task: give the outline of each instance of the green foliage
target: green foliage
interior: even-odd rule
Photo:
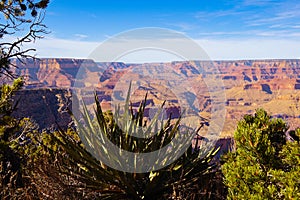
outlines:
[[[191,199],[208,198],[208,188],[204,181],[209,181],[213,174],[214,166],[211,161],[218,150],[214,149],[201,157],[201,149],[192,149],[191,144],[188,149],[178,160],[162,169],[144,173],[130,173],[116,170],[95,159],[83,144],[79,138],[76,132],[70,130],[66,132],[61,131],[50,134],[45,134],[42,145],[45,150],[41,154],[46,154],[49,161],[41,167],[40,174],[43,174],[43,180],[47,180],[47,184],[40,182],[36,185],[40,187],[37,189],[54,198],[58,196],[66,198],[87,198],[91,199],[95,198],[108,199]],[[172,124],[170,119],[159,129],[156,130],[156,134],[149,139],[144,139],[133,137],[119,128],[111,112],[103,113],[99,102],[96,96],[96,109],[97,121],[90,120],[88,113],[83,113],[86,122],[88,126],[84,126],[78,123],[79,133],[86,136],[80,138],[92,141],[95,136],[96,131],[92,131],[93,128],[99,128],[105,132],[105,136],[118,146],[128,151],[137,152],[150,152],[168,143],[178,132],[178,127],[180,120]],[[141,124],[146,103],[142,103],[137,114],[123,117],[130,117],[135,124]],[[126,109],[130,109],[127,102]],[[45,156],[38,156],[45,159]]]
[[[20,139],[24,136],[31,125],[28,119],[17,120],[11,116],[12,113],[16,104],[12,99],[13,94],[22,87],[23,83],[22,79],[20,78],[14,81],[12,86],[7,84],[3,84],[0,88],[0,184],[1,190],[0,195],[1,199],[12,198],[16,195],[20,197],[22,196],[19,188],[23,187],[26,181],[24,180],[22,170],[23,159],[19,152],[19,146]]]
[[[264,110],[259,109],[254,116],[248,115],[238,123],[238,126],[234,136],[236,143],[236,152],[230,153],[223,157],[224,163],[221,168],[225,178],[225,183],[228,188],[228,199],[300,199],[300,181],[299,177],[300,171],[300,161],[299,154],[300,148],[299,141],[287,142],[285,134],[288,129],[287,125],[280,119],[272,119]],[[299,128],[296,133],[299,137]]]
[[[45,198],[38,186],[40,181],[44,182],[46,176],[43,176],[43,171],[47,165],[47,162],[55,160],[52,153],[45,147],[49,146],[55,150],[57,145],[52,142],[49,142],[51,137],[48,133],[39,133],[37,130],[37,125],[27,118],[17,119],[11,116],[17,105],[17,101],[13,101],[13,95],[22,87],[23,83],[22,79],[20,78],[15,80],[12,85],[4,84],[0,87],[0,166],[0,199],[41,199]],[[49,189],[51,188],[47,187],[45,188]]]
[[[4,84],[0,86],[0,109],[1,119],[2,117],[2,116],[11,114],[11,113],[13,110],[13,106],[11,96],[23,86],[23,82],[22,78],[17,78],[19,79],[15,79],[12,86],[11,86],[8,84]]]
[[[14,132],[20,128],[19,125],[18,121],[12,117],[11,118],[11,113],[12,113],[16,104],[14,105],[11,96],[18,90],[22,87],[23,83],[22,78],[21,80],[20,78],[15,80],[12,86],[11,86],[7,84],[3,84],[0,88],[0,141],[6,143],[11,141],[10,136],[11,138],[14,133]]]

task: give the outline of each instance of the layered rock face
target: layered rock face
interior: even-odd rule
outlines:
[[[55,88],[76,90],[76,94],[80,95],[87,104],[92,104],[94,99],[95,90],[105,111],[111,108],[124,100],[131,80],[132,88],[131,102],[136,109],[147,92],[148,98],[148,105],[147,117],[151,117],[151,109],[160,105],[166,100],[166,114],[172,113],[174,119],[179,117],[183,107],[188,108],[187,113],[191,116],[194,112],[210,120],[216,110],[212,110],[213,96],[222,91],[226,97],[223,102],[226,107],[226,117],[222,135],[232,135],[238,121],[243,115],[252,113],[258,108],[263,107],[274,116],[283,118],[288,121],[291,127],[299,126],[300,122],[299,100],[300,96],[300,60],[253,60],[201,62],[190,61],[165,63],[136,64],[114,63],[97,63],[92,60],[74,59],[50,59],[27,60],[22,63],[18,61],[14,61],[18,68],[15,72],[25,77],[26,82],[25,89],[32,89],[32,95],[42,95],[35,89]],[[43,99],[31,97],[33,100],[24,102],[23,107],[40,110],[37,106],[30,106]],[[56,103],[51,101],[51,104],[56,105],[60,104],[58,98]],[[45,111],[45,117],[52,114]],[[214,91],[214,84],[219,84]],[[52,109],[59,109],[55,105]],[[29,94],[26,90],[26,99]],[[55,94],[58,90],[52,90]],[[22,110],[23,114],[27,110]]]
[[[57,130],[59,128],[65,129],[70,126],[72,126],[72,121],[70,116],[67,112],[67,107],[72,105],[70,99],[71,95],[70,90],[64,89],[57,89],[46,88],[42,89],[27,89],[18,91],[14,97],[15,102],[19,101],[15,112],[13,112],[13,116],[17,118],[29,118],[33,120],[38,126],[40,130],[47,129]]]
[[[300,92],[299,88],[300,76],[300,60],[259,60],[257,61],[240,61],[216,62],[217,66],[219,67],[226,90],[227,102],[226,100],[227,116],[226,121],[228,122],[228,126],[224,128],[224,132],[230,133],[235,127],[238,120],[246,113],[252,114],[256,108],[264,108],[275,117],[282,118],[288,122],[291,128],[297,128],[300,124],[300,111],[299,102]]]

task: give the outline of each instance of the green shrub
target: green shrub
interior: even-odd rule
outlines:
[[[12,85],[4,84],[0,86],[0,96],[1,94],[0,102],[0,189],[1,187],[0,195],[0,199],[26,199],[26,197],[34,197],[35,193],[35,189],[32,185],[29,177],[31,166],[29,162],[27,151],[29,151],[23,146],[26,141],[22,138],[26,138],[28,133],[35,129],[35,127],[28,118],[20,119],[16,119],[11,116],[18,102],[13,102],[12,97],[16,91],[22,87],[23,83],[22,79],[20,77],[19,79],[15,79]]]
[[[230,153],[222,158],[225,162],[222,166],[222,171],[225,178],[225,184],[228,188],[228,199],[299,199],[300,197],[300,149],[299,140],[291,141],[286,140],[286,133],[288,129],[287,125],[280,119],[272,119],[263,109],[258,109],[254,116],[246,115],[238,124],[234,137],[236,144],[236,152]],[[294,138],[299,138],[300,129],[294,131]]]

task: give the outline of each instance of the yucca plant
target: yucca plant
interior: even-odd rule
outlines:
[[[202,198],[207,195],[200,192],[208,192],[203,186],[203,182],[214,173],[215,164],[211,161],[218,149],[209,150],[203,157],[202,150],[197,146],[193,148],[190,140],[193,135],[193,131],[197,132],[201,128],[193,129],[183,129],[180,127],[181,117],[172,123],[171,116],[166,120],[160,120],[160,115],[163,105],[158,111],[148,126],[143,120],[146,103],[147,95],[135,114],[130,104],[129,100],[130,88],[129,90],[123,112],[118,106],[115,113],[102,111],[97,95],[95,95],[95,119],[92,118],[85,105],[81,114],[83,122],[73,116],[77,124],[78,134],[74,131],[59,131],[52,135],[48,133],[44,139],[43,146],[48,151],[49,159],[56,160],[43,169],[40,166],[42,176],[52,180],[52,192],[58,191],[57,195],[69,195],[74,194],[70,198],[78,197],[109,199],[195,199]],[[189,144],[188,149],[181,155],[179,155],[180,149],[173,151],[166,151],[163,158],[155,160],[156,165],[143,165],[147,162],[147,157],[140,158],[136,157],[124,157],[122,152],[141,153],[146,153],[157,151],[166,146],[177,138],[182,140],[182,146]],[[112,152],[105,144],[108,140],[113,144],[120,149],[119,152]],[[179,154],[178,159],[171,163],[167,160],[174,158],[174,154]],[[148,138],[137,137],[139,134],[147,134]],[[128,166],[133,168],[137,172],[126,170]],[[146,171],[141,170],[141,166],[148,166]],[[165,167],[159,168],[155,167],[159,164]],[[37,184],[43,186],[41,181]],[[48,181],[48,189],[51,182]],[[185,130],[185,133],[178,130]],[[123,166],[125,170],[120,170]],[[108,165],[107,162],[113,163]]]

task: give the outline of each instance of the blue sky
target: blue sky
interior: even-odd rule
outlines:
[[[105,40],[121,32],[135,28],[150,27],[157,27],[166,28],[181,32],[196,41],[209,54],[212,59],[259,59],[282,58],[300,58],[300,11],[300,2],[296,0],[281,1],[277,0],[214,0],[187,0],[183,1],[169,0],[151,0],[145,1],[141,0],[119,1],[115,0],[107,1],[96,0],[92,1],[77,1],[51,0],[46,14],[45,23],[51,32],[45,39],[36,42],[37,55],[41,57],[86,57],[98,45]]]

